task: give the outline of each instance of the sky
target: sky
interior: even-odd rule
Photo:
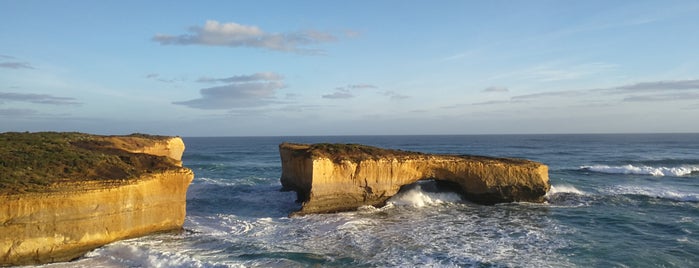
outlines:
[[[226,1],[68,1],[0,0],[0,131],[75,131],[102,134],[142,133],[190,136],[395,135],[459,134],[634,133],[699,132],[699,1],[693,1]]]

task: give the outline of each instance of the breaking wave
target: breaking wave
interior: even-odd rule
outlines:
[[[618,186],[606,190],[607,193],[618,195],[638,195],[664,199],[682,202],[699,202],[699,193],[685,191],[677,189],[660,187],[629,186]]]
[[[613,166],[604,165],[582,166],[579,169],[593,172],[613,174],[630,174],[641,175],[664,176],[686,176],[699,171],[699,166],[690,166],[668,167],[637,166],[627,164],[629,165]]]
[[[405,206],[422,207],[446,203],[453,203],[461,201],[461,197],[458,193],[452,192],[432,192],[424,191],[419,184],[417,186],[407,191],[399,193],[388,200],[388,204],[400,206]]]

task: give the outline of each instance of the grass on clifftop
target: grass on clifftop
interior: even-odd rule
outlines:
[[[320,143],[310,145],[309,151],[315,155],[327,157],[333,159],[333,161],[348,160],[355,160],[378,159],[390,156],[420,155],[423,153],[415,152],[410,152],[398,150],[386,149],[370,146],[358,144],[342,144]]]
[[[56,132],[24,133],[9,132],[0,134],[0,194],[10,194],[32,192],[44,192],[60,186],[60,182],[89,181],[96,181],[111,182],[128,179],[149,172],[157,170],[164,170],[176,167],[171,159],[152,155],[131,153],[121,150],[109,147],[109,143],[104,137],[80,133],[60,133]],[[160,139],[164,137],[139,134],[134,134],[133,137]]]

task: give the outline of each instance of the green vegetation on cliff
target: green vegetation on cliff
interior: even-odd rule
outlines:
[[[106,136],[99,136],[80,133],[63,133],[53,132],[25,133],[9,132],[0,134],[0,194],[12,194],[30,192],[45,192],[59,187],[66,182],[97,181],[107,183],[119,182],[148,172],[177,168],[176,164],[170,158],[145,154],[131,153],[115,148]],[[128,137],[134,137],[155,140],[163,139],[168,137],[134,134]]]

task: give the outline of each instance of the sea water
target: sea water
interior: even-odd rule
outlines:
[[[252,137],[184,138],[187,148],[183,158],[184,165],[194,170],[195,176],[187,194],[187,214],[183,232],[163,233],[113,243],[92,251],[78,261],[46,265],[52,267],[385,267],[681,267],[699,267],[699,134],[620,134],[616,135],[511,135],[443,136]],[[288,217],[289,213],[299,208],[294,192],[282,192],[279,180],[281,172],[278,144],[285,141],[303,143],[331,142],[354,143],[429,153],[478,155],[527,158],[549,164],[552,187],[545,204],[515,203],[486,206],[463,201],[457,193],[438,191],[431,181],[424,181],[404,189],[383,207],[362,207],[352,212]]]

